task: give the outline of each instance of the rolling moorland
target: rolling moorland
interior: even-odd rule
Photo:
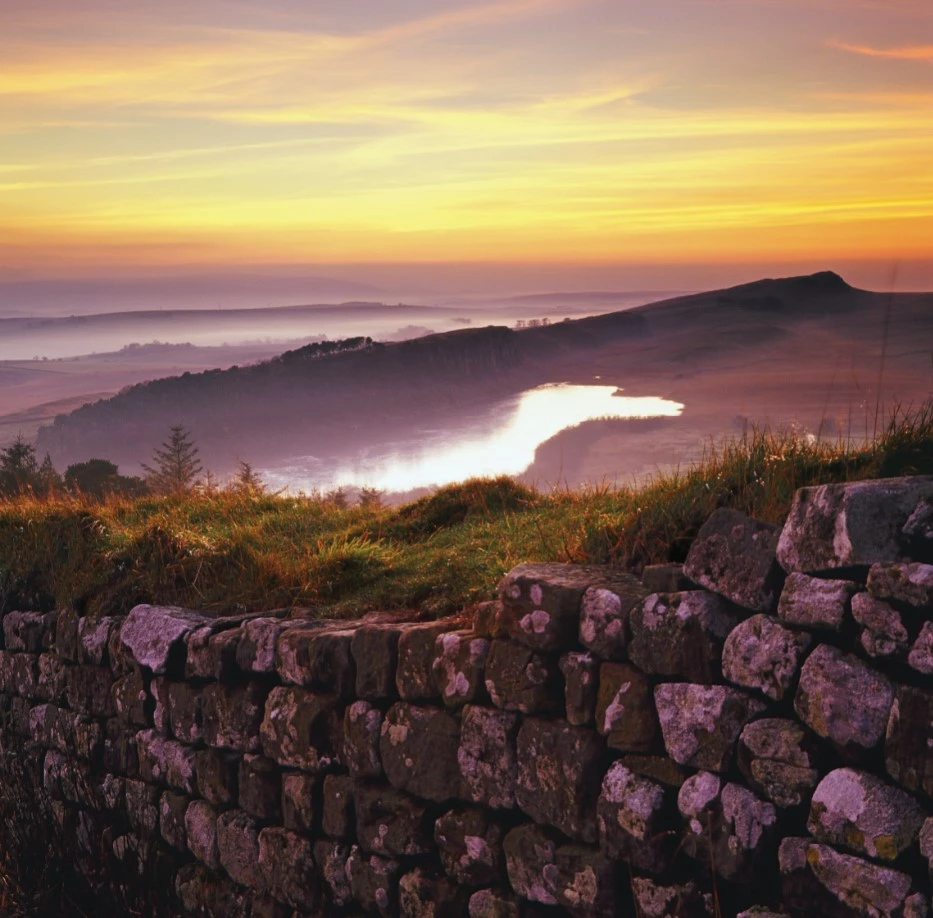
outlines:
[[[933,390],[933,294],[887,294],[856,290],[830,271],[807,277],[762,281],[730,289],[676,298],[623,311],[518,330],[502,327],[471,328],[387,345],[378,343],[320,360],[312,349],[300,348],[254,366],[189,374],[142,384],[58,418],[38,432],[38,454],[49,452],[57,468],[102,455],[118,463],[124,473],[135,473],[174,423],[191,430],[207,466],[223,475],[241,458],[260,468],[293,456],[312,454],[326,464],[389,439],[417,438],[420,431],[442,428],[455,434],[459,419],[543,383],[612,384],[629,396],[661,396],[686,405],[681,417],[638,421],[593,421],[544,443],[523,479],[530,483],[576,485],[584,481],[630,482],[633,477],[696,460],[709,439],[738,434],[751,422],[823,437],[863,440],[877,429],[876,406],[923,404]]]

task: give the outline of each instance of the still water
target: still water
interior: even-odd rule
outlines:
[[[442,486],[476,476],[519,475],[532,464],[537,447],[563,430],[595,419],[637,419],[680,416],[683,404],[657,397],[627,397],[615,386],[550,384],[527,390],[520,395],[492,407],[488,412],[461,420],[462,424],[444,429],[425,430],[405,441],[385,442],[335,466],[327,467],[313,456],[296,457],[286,465],[263,469],[263,478],[271,488],[287,487],[292,491],[327,490],[336,487],[370,487],[389,492],[401,492],[428,486]]]

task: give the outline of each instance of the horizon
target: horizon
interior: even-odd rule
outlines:
[[[0,81],[0,312],[9,308],[12,288],[75,279],[101,287],[156,276],[170,293],[184,275],[209,273],[229,284],[245,273],[293,279],[296,273],[377,288],[388,296],[428,298],[594,290],[703,290],[757,279],[835,270],[853,285],[882,291],[933,289],[933,193],[928,152],[933,141],[933,11],[927,1],[666,0],[650,6],[606,0],[404,0],[389,7],[367,0],[346,7],[282,0],[270,4],[209,0],[195,7],[172,0],[156,8],[94,0],[75,8],[59,0],[11,1],[0,8],[0,28],[7,37]]]

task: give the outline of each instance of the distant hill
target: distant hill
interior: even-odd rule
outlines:
[[[95,457],[108,457],[129,471],[148,458],[173,424],[185,424],[198,442],[206,464],[219,471],[232,468],[238,456],[256,464],[309,453],[325,461],[417,430],[454,424],[459,416],[545,382],[601,380],[626,387],[626,393],[672,396],[688,405],[679,429],[699,439],[730,423],[739,414],[770,419],[784,402],[818,415],[868,395],[876,376],[885,322],[887,328],[888,380],[922,397],[933,348],[933,294],[885,295],[854,289],[836,274],[827,272],[805,277],[764,280],[732,288],[679,297],[628,310],[521,330],[492,326],[439,334],[400,343],[376,344],[322,358],[303,347],[256,366],[193,373],[134,386],[113,398],[80,408],[39,431],[38,452],[49,451],[58,467]]]

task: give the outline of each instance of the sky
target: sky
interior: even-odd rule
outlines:
[[[158,0],[2,0],[0,10],[0,281],[181,274],[192,271],[309,270],[363,282],[466,291],[481,288],[484,278],[511,278],[512,287],[697,289],[709,283],[831,267],[865,286],[933,289],[933,4],[928,0],[384,0]]]

